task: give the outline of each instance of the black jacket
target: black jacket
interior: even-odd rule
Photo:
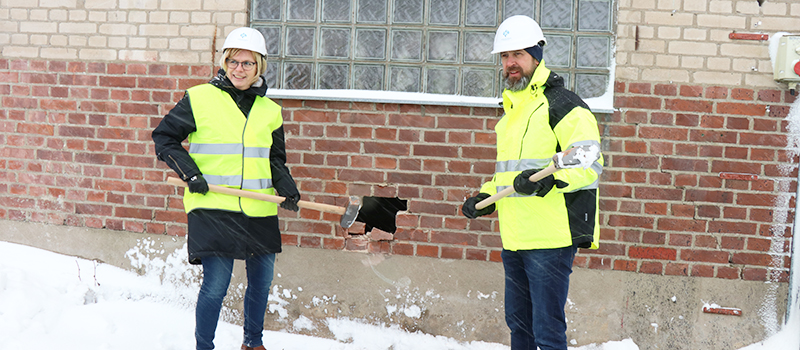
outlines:
[[[203,256],[218,256],[237,259],[244,259],[256,255],[281,252],[281,238],[277,216],[263,217],[250,217],[240,212],[232,212],[220,210],[197,209],[188,213],[188,239],[189,263],[200,264]],[[181,143],[196,129],[194,118],[188,94],[185,94],[172,110],[164,117],[152,133],[157,158],[164,162],[184,180],[202,173]],[[272,133],[273,142],[270,153],[270,161],[273,183],[280,196],[291,196],[297,194],[297,188],[286,165],[285,139],[282,126]],[[257,96],[265,96],[267,89],[263,77],[247,90],[237,90],[225,76],[225,71],[220,69],[217,75],[209,83],[228,93],[246,117],[250,110]]]

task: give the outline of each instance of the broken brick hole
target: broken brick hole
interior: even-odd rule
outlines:
[[[403,211],[407,210],[407,200],[402,200],[398,198],[376,197],[366,196],[362,198],[362,205],[356,220],[365,224],[365,232],[370,232],[373,228],[377,228],[383,231],[391,233],[395,233],[396,229],[396,215],[398,211]]]

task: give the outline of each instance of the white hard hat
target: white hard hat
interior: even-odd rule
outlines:
[[[492,54],[508,51],[520,50],[535,46],[541,42],[542,46],[546,44],[546,40],[540,27],[532,18],[522,15],[515,15],[504,20],[498,28],[495,36]]]
[[[255,29],[247,27],[241,27],[232,31],[227,37],[222,47],[223,51],[228,48],[236,48],[248,50],[260,53],[261,55],[266,56],[267,54],[265,39],[261,32]]]

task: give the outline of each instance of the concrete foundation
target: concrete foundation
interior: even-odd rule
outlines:
[[[445,336],[464,341],[481,341],[508,344],[509,337],[503,316],[503,266],[498,263],[379,255],[284,246],[284,252],[278,255],[265,328],[326,337],[332,337],[323,320],[330,317],[356,319],[375,324],[398,325],[407,330]],[[788,285],[734,280],[671,276],[662,276],[603,270],[575,269],[572,277],[567,313],[571,347],[630,338],[642,349],[737,349],[761,340],[779,328],[783,320]],[[0,240],[36,247],[63,254],[96,260],[127,269],[134,269],[125,253],[145,241],[157,250],[153,258],[170,255],[184,246],[185,238],[0,220]],[[231,289],[225,303],[230,310],[225,316],[230,323],[241,323],[237,314],[241,307],[242,287],[245,283],[243,263],[237,262]],[[703,313],[705,303],[742,309],[742,317]],[[293,329],[293,322],[302,316],[310,319],[317,328]]]

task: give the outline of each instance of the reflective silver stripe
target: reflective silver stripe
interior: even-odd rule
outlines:
[[[590,146],[593,145],[597,146],[599,150],[600,148],[600,144],[598,141],[592,140],[585,140],[587,141],[582,141],[576,142],[570,145],[567,149],[574,147],[578,147],[588,145]],[[601,165],[599,161],[595,161],[590,167],[599,176],[603,171],[603,165]],[[594,188],[598,188],[596,186],[596,184]]]
[[[269,158],[270,152],[270,148],[266,147],[245,147],[244,152],[244,157],[249,158]]]
[[[223,186],[231,186],[238,187],[242,182],[242,176],[240,175],[225,176],[204,174],[203,176],[209,184],[219,185]]]
[[[232,176],[224,176],[203,174],[203,176],[209,184],[230,186],[237,187],[242,186],[241,189],[257,190],[272,188],[272,179],[254,179],[242,180],[242,177],[238,175]]]
[[[506,197],[531,197],[536,195],[524,195],[516,192],[512,192],[511,194]],[[506,188],[513,187],[511,186],[496,186],[496,189],[498,193],[506,189]]]
[[[600,144],[598,141],[594,140],[587,140],[583,141],[578,141],[571,144],[565,149],[569,149],[574,147],[578,147],[582,146],[589,145],[589,146],[594,145],[598,147],[598,149],[600,148]]]
[[[218,144],[191,143],[189,147],[189,152],[195,154],[216,154],[220,155],[231,154],[243,154],[243,147],[241,143]]]
[[[496,173],[519,171],[530,169],[541,169],[545,168],[549,165],[552,160],[550,157],[545,159],[528,159],[516,160],[500,161],[496,162]]]
[[[270,152],[270,147],[242,147],[242,145],[237,143],[225,144],[212,144],[192,143],[189,147],[189,152],[193,154],[227,155],[243,155],[248,158],[269,158]]]
[[[595,172],[598,176],[602,174],[603,170],[603,165],[602,165],[597,161],[595,161],[590,167],[591,169],[595,171]]]
[[[251,179],[245,180],[242,184],[242,189],[254,190],[258,190],[267,189],[272,187],[272,179]]]

